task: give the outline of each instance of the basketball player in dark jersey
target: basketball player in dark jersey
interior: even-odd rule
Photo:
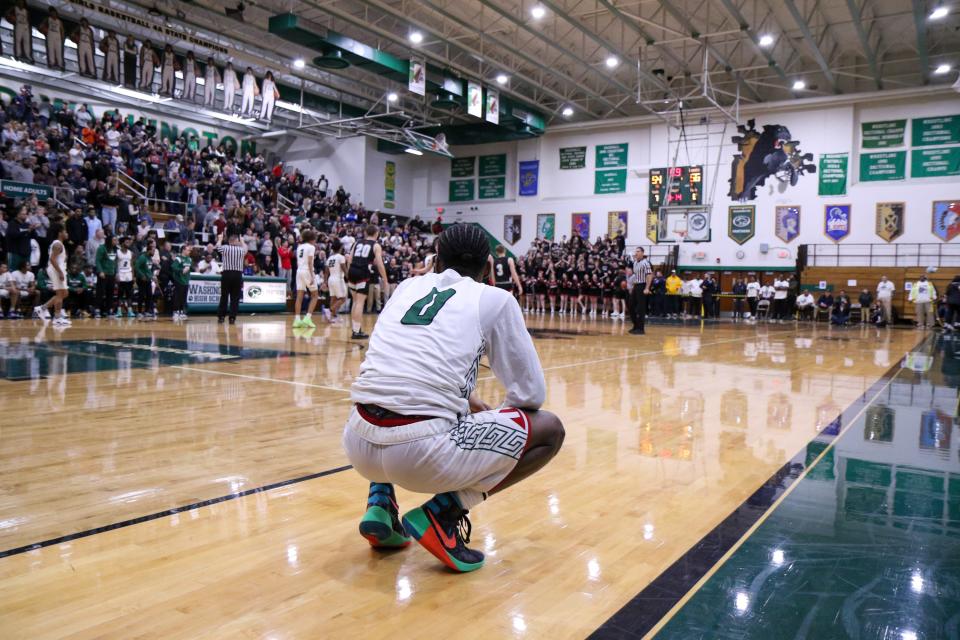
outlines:
[[[362,329],[362,318],[368,292],[368,285],[374,268],[379,273],[381,282],[387,282],[387,276],[382,257],[382,248],[377,241],[378,229],[375,225],[367,225],[365,229],[365,237],[354,244],[347,260],[347,282],[352,294],[351,316],[352,324],[352,339],[364,339],[370,337]]]
[[[505,256],[506,250],[502,245],[498,245],[495,249],[496,257],[492,259],[492,273],[495,286],[498,288],[513,292],[518,296],[523,296],[523,287],[519,278],[513,258]]]

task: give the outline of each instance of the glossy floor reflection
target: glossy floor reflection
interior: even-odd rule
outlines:
[[[834,441],[828,436],[817,438],[793,463],[806,473],[782,502],[662,629],[656,638],[846,638],[912,640],[960,638],[960,445],[956,425],[960,371],[960,339],[942,335],[921,346],[881,386],[874,400],[860,409]],[[628,616],[621,616],[621,629],[608,628],[608,636],[629,637]]]
[[[836,416],[862,399],[922,336],[913,331],[780,326],[655,326],[639,339],[607,320],[528,319],[547,375],[547,406],[565,420],[568,436],[562,453],[543,472],[474,510],[474,543],[488,554],[488,566],[471,576],[451,575],[418,547],[387,556],[373,553],[355,531],[367,484],[346,465],[339,438],[350,405],[347,390],[364,354],[340,326],[293,334],[285,317],[247,318],[231,329],[199,317],[185,324],[84,321],[63,332],[29,322],[0,323],[0,402],[0,638],[388,637],[585,637],[599,627],[758,492],[819,434],[831,434],[846,426]],[[479,392],[492,403],[502,399],[503,389],[488,375],[481,376]],[[905,437],[878,419],[875,439]],[[400,491],[401,508],[425,498]],[[852,497],[843,503],[871,505],[871,497]],[[943,442],[934,425],[930,442]]]

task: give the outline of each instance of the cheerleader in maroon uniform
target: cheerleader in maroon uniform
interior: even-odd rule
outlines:
[[[589,313],[590,317],[595,317],[597,312],[597,304],[600,291],[599,283],[595,274],[585,276],[582,285],[583,292],[585,297],[585,314],[587,313],[586,308],[589,308]]]
[[[564,273],[561,277],[559,285],[560,287],[559,291],[560,297],[560,315],[565,315],[568,308],[568,301],[569,301],[572,289],[572,283],[567,273]],[[572,303],[570,309],[572,314]]]
[[[544,314],[546,306],[546,295],[547,281],[543,270],[541,268],[538,273],[535,283],[536,289],[536,309],[538,314]]]
[[[547,282],[547,297],[549,301],[550,311],[550,315],[553,316],[555,312],[555,307],[558,295],[559,285],[555,272],[551,269],[548,281]]]
[[[573,276],[571,284],[571,314],[575,316],[578,312],[586,316],[586,306],[584,294],[584,286],[576,272]]]

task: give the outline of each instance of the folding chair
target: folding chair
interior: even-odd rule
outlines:
[[[768,320],[771,303],[768,299],[760,299],[757,304],[756,315],[756,320]]]

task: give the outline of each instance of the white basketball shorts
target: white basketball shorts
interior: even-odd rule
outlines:
[[[316,292],[318,288],[316,283],[309,272],[298,270],[296,276],[296,284],[298,290],[304,290],[312,292]]]

